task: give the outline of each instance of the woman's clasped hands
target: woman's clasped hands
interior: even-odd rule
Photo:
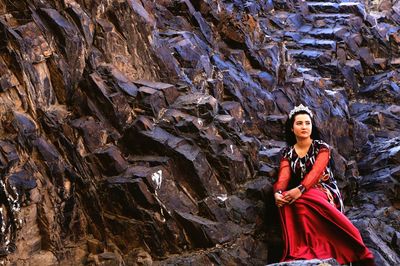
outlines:
[[[297,187],[290,190],[282,192],[277,192],[274,194],[275,200],[277,207],[281,207],[285,205],[286,204],[291,204],[297,200],[302,194],[302,193],[299,188],[298,189]]]

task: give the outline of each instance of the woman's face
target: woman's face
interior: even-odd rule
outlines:
[[[292,127],[293,132],[296,137],[296,139],[305,139],[310,138],[312,131],[312,124],[310,116],[307,114],[297,114],[299,115],[295,115],[294,119],[293,128]]]

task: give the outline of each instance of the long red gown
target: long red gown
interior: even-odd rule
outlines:
[[[332,177],[327,178],[327,174],[331,172],[329,168],[329,147],[325,142],[313,140],[307,155],[302,158],[298,157],[293,146],[286,149],[281,160],[280,169],[278,179],[274,186],[274,192],[288,190],[302,183],[306,190],[294,203],[285,205],[279,209],[284,241],[284,251],[281,261],[287,261],[303,259],[319,259],[334,258],[341,264],[352,262],[363,262],[363,265],[375,265],[372,254],[365,245],[358,230],[340,210],[340,201],[334,198],[341,195],[335,189],[331,189]]]

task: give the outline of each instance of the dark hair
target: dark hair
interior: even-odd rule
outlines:
[[[304,111],[298,111],[290,118],[288,118],[285,124],[285,137],[286,143],[290,146],[294,145],[297,141],[295,136],[292,130],[295,118],[298,114],[305,114],[309,115],[312,123],[312,128],[311,139],[316,140],[322,140],[321,135],[319,130],[315,124],[314,120],[311,117],[308,112]]]

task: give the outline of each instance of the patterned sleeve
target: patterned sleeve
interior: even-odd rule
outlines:
[[[328,144],[321,140],[315,140],[315,143],[318,151],[325,149],[329,151],[330,151],[330,146]]]
[[[320,145],[315,161],[310,172],[306,175],[301,183],[306,189],[307,190],[312,187],[319,182],[319,181],[327,166],[329,162],[330,154],[329,146],[327,144],[325,145]]]
[[[286,147],[282,149],[280,153],[281,153],[281,159],[285,159],[284,158],[288,159],[289,155],[290,147]]]
[[[278,178],[273,187],[273,189],[274,193],[278,191],[285,191],[288,186],[290,180],[291,174],[290,164],[288,158],[287,154],[288,152],[288,148],[285,148],[282,152],[282,156],[280,161],[280,165],[279,169]]]

